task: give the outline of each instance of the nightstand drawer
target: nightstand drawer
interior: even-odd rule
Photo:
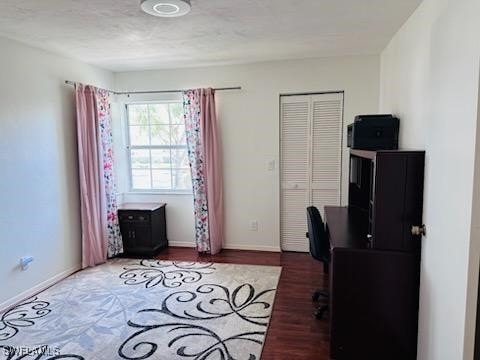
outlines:
[[[135,211],[119,211],[119,220],[121,221],[134,222],[149,222],[150,220],[150,214],[146,212],[140,211],[139,212]]]

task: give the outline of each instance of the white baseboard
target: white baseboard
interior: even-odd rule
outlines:
[[[169,246],[174,247],[185,247],[194,248],[196,247],[195,243],[183,241],[169,241],[168,244]]]
[[[277,252],[281,252],[280,247],[276,246],[261,246],[249,244],[225,244],[222,249],[239,250],[251,250],[256,251]],[[191,242],[173,241],[169,241],[169,246],[174,247],[181,247],[196,248],[195,244]]]
[[[77,266],[62,272],[21,293],[7,300],[0,304],[0,313],[7,310],[17,304],[41,292],[55,284],[74,273],[81,269],[80,265]]]
[[[281,252],[281,250],[279,246],[262,246],[250,244],[224,244],[223,248],[225,249],[238,250],[252,250],[257,251],[276,252]]]

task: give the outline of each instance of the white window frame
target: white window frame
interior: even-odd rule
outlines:
[[[187,190],[175,189],[137,189],[133,187],[133,176],[132,167],[131,150],[136,148],[141,149],[171,149],[176,147],[174,146],[157,145],[141,146],[132,146],[130,140],[130,123],[128,107],[131,105],[144,105],[161,104],[182,103],[182,100],[152,100],[150,101],[133,101],[124,104],[124,110],[125,120],[124,125],[125,131],[126,147],[129,185],[129,192],[137,194],[154,194],[183,195],[191,195],[193,192],[192,188]],[[187,147],[179,146],[175,148],[184,148],[188,151]],[[150,171],[151,169],[151,158],[150,160]]]

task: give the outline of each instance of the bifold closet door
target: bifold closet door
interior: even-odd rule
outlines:
[[[323,217],[323,207],[327,205],[340,205],[341,175],[342,126],[343,116],[343,93],[299,96],[281,96],[281,137],[280,141],[281,151],[281,197],[280,201],[281,245],[284,251],[308,251],[308,241],[305,237],[307,230],[306,207],[312,205],[317,206]]]
[[[281,175],[280,223],[281,243],[282,250],[291,251],[309,251],[305,240],[306,224],[305,220],[306,212],[306,206],[309,197],[308,188],[309,153],[311,105],[310,96],[281,96],[281,137],[280,141],[281,153],[280,171]]]
[[[311,98],[312,108],[311,153],[310,204],[317,207],[324,218],[324,206],[339,206],[341,202],[342,138],[343,118],[343,93],[335,93],[331,94],[313,95]]]

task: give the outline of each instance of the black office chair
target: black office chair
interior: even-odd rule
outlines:
[[[311,205],[307,210],[308,232],[305,237],[309,238],[310,248],[310,253],[314,259],[321,261],[324,267],[324,273],[328,274],[329,270],[330,254],[330,246],[327,232],[320,214],[317,208]],[[315,312],[316,319],[321,319],[325,312],[329,310],[328,305],[319,305]],[[317,301],[322,297],[328,299],[328,292],[321,290],[316,290],[312,296],[312,300]]]

